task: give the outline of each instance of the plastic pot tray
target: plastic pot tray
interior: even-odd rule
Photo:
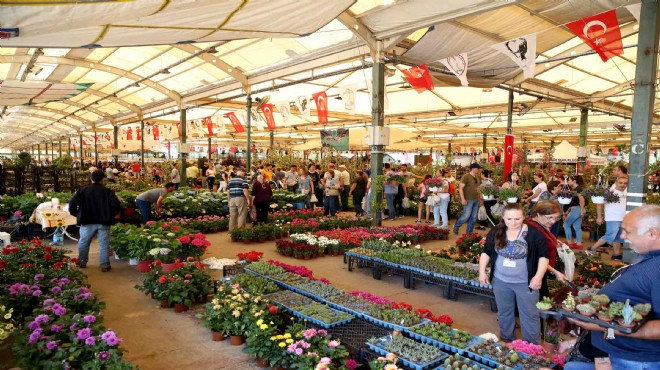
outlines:
[[[411,369],[418,370],[432,369],[437,366],[449,356],[445,353],[439,352],[439,356],[435,359],[427,363],[416,363],[406,359],[395,353],[400,363],[407,367]],[[380,345],[375,345],[371,343],[367,342],[367,344],[371,350],[381,355],[385,356],[390,352]],[[378,344],[382,343],[385,344],[391,340],[391,336],[386,336],[378,339]]]
[[[465,348],[460,348],[444,343],[432,338],[416,333],[412,331],[414,328],[418,328],[423,326],[433,324],[427,321],[406,329],[405,328],[405,332],[412,337],[424,343],[429,344],[434,346],[448,351],[453,353],[457,353],[461,356],[473,346],[483,341],[484,340],[480,338],[472,335],[472,339],[467,343]],[[456,331],[455,329],[452,329],[452,333]]]
[[[649,315],[644,316],[642,320],[636,323],[634,327],[630,328],[624,327],[620,325],[615,321],[608,322],[598,319],[596,315],[590,317],[582,315],[577,312],[568,311],[564,309],[559,309],[558,311],[561,315],[565,317],[569,317],[577,320],[583,322],[596,324],[604,328],[609,328],[628,334],[634,333],[638,330],[648,321]]]

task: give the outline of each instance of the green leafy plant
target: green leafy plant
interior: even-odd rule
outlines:
[[[549,297],[543,297],[543,299],[535,305],[540,310],[548,310],[552,309],[554,301]]]

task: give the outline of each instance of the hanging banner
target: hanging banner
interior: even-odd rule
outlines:
[[[301,96],[296,99],[295,104],[299,111],[302,116],[302,118],[306,120],[310,120],[310,108],[308,99],[304,96]]]
[[[208,135],[210,137],[214,135],[213,132],[213,122],[211,118],[212,117],[206,117],[204,118],[203,119],[203,124],[206,126]]]
[[[366,80],[366,88],[368,92],[368,97],[369,101],[373,102],[373,82],[372,80],[368,80],[367,82]],[[386,88],[383,91],[384,109],[388,109],[389,107],[389,100],[387,90]],[[385,88],[387,86],[389,77],[386,75],[384,75],[384,84]]]
[[[328,111],[327,94],[324,92],[319,92],[312,95],[317,107],[317,115],[319,123],[328,123]]]
[[[517,65],[523,69],[525,78],[533,78],[535,74],[536,44],[536,33],[513,39],[497,44],[490,47],[504,54],[514,61]]]
[[[426,90],[433,91],[434,87],[432,79],[430,73],[424,63],[417,66],[410,68],[406,70],[401,70],[406,79],[410,84],[418,93],[422,93]]]
[[[226,134],[226,130],[224,118],[222,116],[218,115],[214,116],[216,121],[216,131],[215,135],[217,136],[221,136],[225,134]]]
[[[504,154],[504,159],[503,163],[504,165],[504,169],[503,178],[508,178],[508,174],[511,172],[514,152],[514,135],[505,135],[504,146],[505,147]]]
[[[231,123],[234,128],[236,133],[240,133],[245,131],[241,123],[238,118],[234,112],[230,112],[225,114],[225,115],[231,122]]]
[[[626,5],[625,7],[635,18],[638,23],[640,22],[641,7],[641,3],[636,3],[638,4]]]
[[[141,140],[141,126],[140,128],[139,126],[135,128],[137,138],[135,139],[139,141]]]
[[[175,132],[177,136],[175,137],[177,138],[181,138],[181,123],[179,122],[176,123],[176,128]]]
[[[567,24],[566,25],[574,34],[580,38],[590,47],[599,54],[603,62],[615,56],[623,54],[623,47],[619,25],[615,8],[611,10],[575,21]]]
[[[269,130],[274,130],[276,129],[276,125],[274,120],[273,111],[273,105],[271,104],[264,104],[260,105],[261,112],[263,112],[266,123]]]
[[[349,129],[337,129],[335,130],[322,130],[320,131],[322,147],[326,147],[331,148],[337,151],[349,151]]]
[[[127,140],[132,140],[132,128],[130,127],[128,127],[126,135]]]
[[[442,59],[439,59],[441,63],[460,80],[462,86],[468,86],[467,74],[468,66],[468,57],[467,53],[461,53],[461,54]]]
[[[153,135],[153,139],[156,141],[160,140],[159,134],[159,130],[158,125],[153,125],[153,130],[152,128]]]
[[[290,109],[290,103],[287,101],[283,101],[276,103],[277,108],[281,116],[284,123],[288,123],[291,114]]]
[[[196,138],[201,136],[199,130],[200,126],[198,122],[197,122],[193,120],[188,123],[187,128],[187,136],[190,137]]]
[[[351,86],[340,87],[339,94],[341,98],[344,105],[344,109],[351,114],[355,114],[355,95],[357,90],[356,85],[349,85]]]

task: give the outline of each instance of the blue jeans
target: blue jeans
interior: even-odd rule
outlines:
[[[89,250],[92,238],[97,235],[100,251],[100,267],[106,267],[110,266],[109,255],[109,249],[110,233],[109,235],[110,226],[98,224],[89,224],[80,226],[80,238],[78,244],[79,253],[78,257],[79,263],[87,263],[89,256]]]
[[[470,234],[474,232],[473,231],[478,211],[479,204],[479,200],[467,200],[467,204],[463,208],[463,212],[461,216],[457,221],[453,229],[457,232],[460,227],[467,222],[468,224],[467,228],[466,233]]]
[[[368,191],[366,195],[367,200],[366,201],[366,212],[367,216],[371,217],[371,191]]]
[[[569,362],[565,364],[564,369],[565,370],[594,370],[595,366],[593,362],[588,362],[572,361],[574,362]]]
[[[397,194],[395,193],[389,194],[387,193],[385,194],[387,206],[389,218],[390,220],[394,220],[395,218],[396,210],[395,212],[394,200]]]
[[[449,198],[445,199],[442,199],[439,204],[436,204],[433,208],[434,222],[434,226],[439,227],[440,225],[440,218],[442,218],[442,228],[447,228],[448,224],[448,216],[447,212],[449,204]]]
[[[660,369],[660,362],[638,362],[615,357],[610,354],[610,358],[612,370],[656,370]]]
[[[335,216],[338,209],[339,197],[340,196],[327,196],[325,197],[324,206],[324,214],[326,215]]]
[[[577,243],[581,244],[583,240],[582,239],[582,232],[581,227],[582,221],[582,217],[580,213],[580,206],[574,206],[569,209],[569,212],[564,223],[564,229],[567,241],[570,242],[573,238],[573,231],[575,231],[575,239]]]
[[[601,239],[605,240],[606,242],[610,244],[615,242],[619,243],[623,243],[621,236],[621,231],[622,231],[621,227],[622,223],[621,221],[605,221],[606,229],[606,233]]]
[[[145,223],[151,220],[152,219],[151,204],[150,202],[145,201],[138,199],[137,198],[136,203],[136,204],[140,212],[142,220]]]

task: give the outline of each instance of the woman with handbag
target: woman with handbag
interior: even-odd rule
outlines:
[[[361,216],[365,215],[365,211],[362,207],[362,201],[366,193],[368,180],[365,174],[360,170],[356,170],[356,176],[353,180],[349,192],[349,196],[352,196],[353,204],[356,210],[356,216]]]
[[[273,194],[271,186],[269,182],[265,181],[263,175],[259,174],[253,183],[252,187],[253,203],[256,210],[256,218],[254,221],[254,225],[264,224],[267,223],[268,215],[268,211],[272,198],[272,194]]]
[[[420,190],[420,196],[418,206],[418,219],[414,224],[421,224],[421,219],[423,211],[425,210],[426,216],[426,221],[425,219],[426,224],[430,224],[430,214],[432,210],[432,206],[427,206],[427,202],[428,198],[431,194],[428,187],[425,182],[433,176],[427,174],[424,179],[418,186]]]
[[[339,203],[339,196],[340,182],[339,177],[336,177],[334,170],[328,170],[325,174],[325,184],[324,215],[335,216],[337,212]]]
[[[299,190],[302,194],[306,195],[305,202],[305,209],[311,209],[312,207],[311,201],[311,197],[314,191],[314,185],[312,179],[309,175],[308,170],[301,168],[299,171],[299,180],[297,185]]]
[[[444,179],[440,177],[441,185],[437,187],[436,191],[432,194],[434,206],[433,205],[434,223],[434,227],[440,227],[444,229],[448,229],[448,209],[450,197],[449,190],[449,183]],[[442,226],[440,226],[440,219],[442,219]]]

